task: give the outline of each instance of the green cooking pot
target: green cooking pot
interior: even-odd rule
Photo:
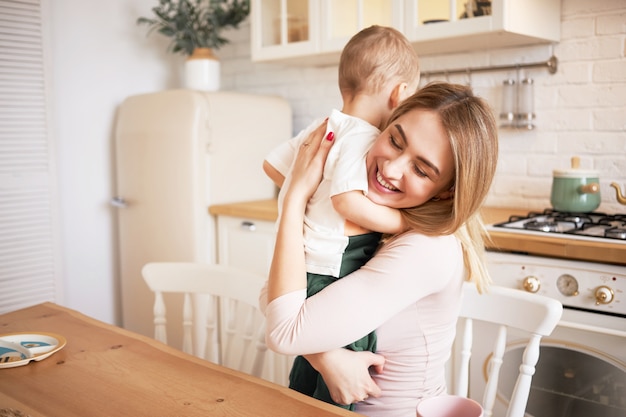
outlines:
[[[584,213],[591,212],[597,209],[601,200],[598,171],[590,170],[578,169],[578,158],[574,157],[572,160],[572,169],[558,170],[553,170],[553,179],[551,193],[551,203],[554,209],[558,211]]]

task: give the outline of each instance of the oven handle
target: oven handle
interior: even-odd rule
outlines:
[[[599,328],[595,326],[560,320],[557,326],[559,326],[588,331],[621,337],[626,338],[626,331],[617,330],[613,329]]]

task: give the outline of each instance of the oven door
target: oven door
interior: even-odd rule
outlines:
[[[532,380],[531,391],[526,409],[528,416],[539,417],[626,417],[626,339],[621,335],[558,326],[551,336],[542,340],[540,357]],[[470,397],[480,401],[483,394],[492,344],[497,331],[496,327],[482,323],[475,323],[475,332],[481,336],[475,340],[470,373]],[[514,334],[509,334],[504,361],[500,373],[497,400],[494,409],[494,416],[505,415],[508,402],[519,372],[523,350],[522,340]]]

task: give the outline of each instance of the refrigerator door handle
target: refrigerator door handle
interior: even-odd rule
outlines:
[[[121,197],[115,197],[111,199],[110,204],[115,207],[120,208],[127,208],[128,206],[127,202]]]

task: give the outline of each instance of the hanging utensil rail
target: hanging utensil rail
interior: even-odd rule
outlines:
[[[531,63],[522,63],[507,65],[493,66],[458,68],[459,69],[441,70],[422,72],[420,76],[427,78],[442,75],[446,76],[454,74],[466,74],[471,75],[472,73],[485,72],[515,70],[527,68],[537,68],[546,67],[551,75],[557,72],[558,61],[555,56],[551,56],[547,61]]]

